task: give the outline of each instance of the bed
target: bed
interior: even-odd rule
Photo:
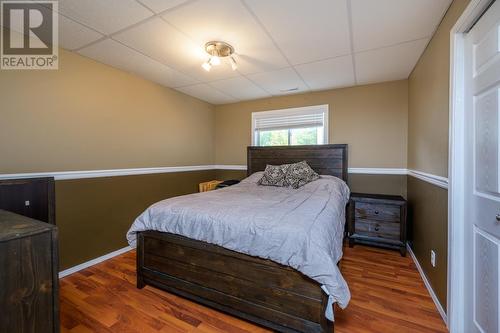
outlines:
[[[280,332],[333,332],[333,302],[338,302],[342,307],[346,306],[350,296],[346,285],[337,266],[342,254],[342,242],[345,218],[345,204],[349,195],[346,184],[338,179],[347,181],[347,145],[314,145],[316,146],[247,147],[247,171],[249,178],[230,188],[165,200],[150,207],[134,223],[127,236],[131,245],[137,245],[137,287],[142,288],[146,285],[150,285]],[[318,173],[325,176],[292,193],[282,188],[257,187],[254,183],[268,164],[282,164],[298,162],[305,160]],[[273,224],[275,210],[277,219],[307,220],[310,212],[322,211],[314,216],[314,226],[296,222],[303,232],[293,232],[284,224]],[[231,237],[231,230],[221,221],[241,218],[241,223],[232,223],[248,232],[243,238]],[[291,218],[289,213],[279,216],[279,209],[269,209],[269,200],[274,200],[282,206],[290,205],[290,210],[299,216]],[[274,245],[262,250],[268,243],[262,243],[262,230],[256,233],[255,224],[260,228],[269,226],[266,237],[275,240]],[[324,233],[330,236],[321,243],[333,242],[332,249],[317,244]],[[323,205],[322,207],[293,211],[297,201],[299,206]],[[294,251],[295,243],[300,243],[303,239],[310,245],[301,247],[304,251]],[[226,206],[230,213],[221,216],[221,201],[227,201]],[[177,223],[163,223],[162,219],[167,219],[175,214]],[[322,224],[331,229],[328,233],[317,232]],[[258,207],[267,207],[263,214],[258,213]],[[208,224],[213,228],[200,232]],[[149,224],[156,219],[162,224]],[[252,219],[246,221],[246,214],[251,215]],[[186,220],[184,216],[190,214],[192,219]],[[327,198],[319,193],[329,193]],[[286,239],[280,236],[289,233]],[[242,243],[249,243],[242,249]],[[339,208],[341,200],[343,207]]]

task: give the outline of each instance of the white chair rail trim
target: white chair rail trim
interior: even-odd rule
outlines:
[[[53,177],[57,180],[82,179],[87,178],[94,178],[118,176],[141,175],[147,174],[168,173],[193,171],[214,170],[214,165],[198,165],[196,166],[184,166],[166,167],[144,168],[115,169],[99,170],[75,171],[50,172],[32,173],[4,174],[0,174],[0,180],[5,179],[31,178],[42,177]]]
[[[409,169],[407,174],[410,176],[417,178],[431,184],[435,185],[444,189],[448,189],[448,178],[431,174],[420,171]]]
[[[57,180],[63,180],[93,178],[137,175],[182,172],[212,170],[247,170],[247,165],[197,165],[193,166],[181,166],[167,167],[145,168],[116,169],[98,170],[74,171],[49,172],[33,173],[0,174],[0,180],[26,178],[49,177],[53,177]],[[397,175],[409,175],[440,187],[448,189],[448,179],[444,177],[438,176],[415,170],[411,170],[400,168],[349,168],[348,171],[351,174]]]
[[[247,166],[245,165],[213,165],[214,169],[219,170],[247,170]]]
[[[407,173],[407,169],[393,168],[348,168],[348,173],[353,174],[373,174],[392,175],[406,175]]]

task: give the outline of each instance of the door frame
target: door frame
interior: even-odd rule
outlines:
[[[449,158],[448,221],[448,263],[447,322],[450,332],[460,333],[465,331],[465,300],[463,290],[465,290],[465,233],[466,229],[465,216],[465,169],[465,107],[464,103],[465,93],[465,77],[464,73],[465,55],[465,35],[484,12],[492,2],[492,0],[472,0],[450,31],[450,99],[449,122]]]

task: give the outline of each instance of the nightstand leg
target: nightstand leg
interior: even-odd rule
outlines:
[[[351,238],[350,237],[348,243],[349,241],[349,247],[352,248],[353,248],[355,243],[353,239]]]
[[[407,251],[406,246],[402,246],[401,248],[400,246],[400,253],[402,257],[406,257],[406,253]]]
[[[143,280],[142,276],[137,275],[137,278],[136,285],[138,289],[143,289],[146,285]]]

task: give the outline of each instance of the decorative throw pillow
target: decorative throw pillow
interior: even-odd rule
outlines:
[[[273,186],[286,187],[290,185],[286,181],[286,177],[287,171],[290,165],[291,164],[284,164],[282,165],[267,165],[262,177],[258,183],[260,185],[269,186]]]
[[[308,165],[306,161],[296,163],[292,164],[287,168],[287,172],[285,178],[285,182],[290,186],[295,189],[305,185],[310,182],[319,179],[319,175]]]

